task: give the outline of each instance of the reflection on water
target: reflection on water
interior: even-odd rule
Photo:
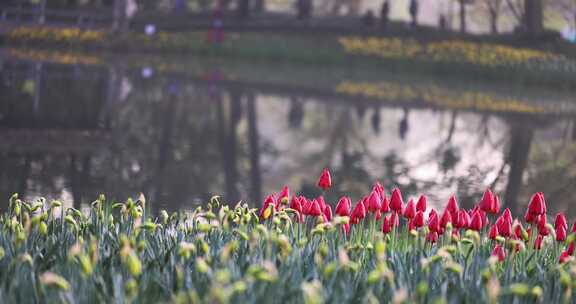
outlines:
[[[333,201],[341,192],[351,193],[356,200],[377,178],[389,189],[398,185],[410,196],[424,191],[438,204],[443,204],[450,193],[457,192],[462,203],[470,205],[488,185],[501,193],[506,205],[518,210],[532,191],[544,191],[556,209],[566,209],[576,196],[571,190],[576,184],[576,119],[575,102],[569,95],[551,98],[531,94],[519,95],[480,87],[460,91],[437,86],[385,79],[372,81],[349,79],[312,87],[292,79],[270,83],[266,79],[227,77],[224,67],[197,74],[157,72],[153,69],[126,68],[119,65],[80,66],[17,60],[3,61],[0,78],[0,197],[7,199],[14,191],[29,197],[45,195],[79,204],[88,202],[101,192],[119,200],[142,191],[155,208],[190,208],[216,194],[222,194],[229,203],[244,198],[257,205],[265,193],[279,190],[286,183],[295,191],[317,196],[313,181],[324,166],[331,166],[337,189],[327,196]],[[275,67],[259,67],[274,75]]]

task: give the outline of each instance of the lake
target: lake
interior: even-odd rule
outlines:
[[[452,193],[456,193],[461,204],[467,206],[474,204],[488,186],[494,188],[506,206],[520,213],[532,192],[543,191],[554,210],[567,210],[576,197],[576,100],[570,92],[479,81],[465,81],[454,75],[423,76],[369,68],[312,66],[231,61],[193,57],[170,58],[139,56],[78,56],[62,53],[11,49],[0,52],[0,207],[6,208],[9,196],[16,191],[29,200],[41,195],[77,206],[90,203],[100,192],[117,201],[144,192],[153,209],[191,209],[216,194],[232,205],[240,199],[258,207],[265,196],[288,184],[294,194],[320,195],[314,184],[323,167],[331,168],[335,187],[324,195],[332,204],[344,192],[356,200],[369,190],[375,180],[381,181],[388,192],[399,186],[407,198],[425,192],[434,206],[441,208]]]

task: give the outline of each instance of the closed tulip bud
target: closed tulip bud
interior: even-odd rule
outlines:
[[[567,249],[566,250],[567,253],[572,256],[574,254],[575,246],[574,241],[571,241]]]
[[[324,196],[319,196],[316,200],[318,203],[320,207],[320,210],[323,211],[325,210],[323,209],[325,209],[327,205],[323,197]]]
[[[447,211],[449,212],[451,216],[454,215],[456,215],[459,210],[458,202],[457,201],[454,195],[451,195],[449,199],[446,206],[444,213]]]
[[[490,239],[495,240],[498,235],[499,235],[499,231],[498,230],[497,225],[492,225],[489,231],[489,237]]]
[[[290,202],[289,208],[296,210],[299,214],[301,214],[303,210],[303,208],[299,198],[295,196],[293,196]]]
[[[390,203],[390,209],[398,213],[401,213],[403,209],[404,205],[404,204],[401,192],[398,188],[395,188],[392,193]]]
[[[435,244],[438,240],[438,233],[435,231],[430,231],[426,237],[426,241],[427,241],[433,244],[434,242]]]
[[[390,217],[384,217],[383,221],[382,230],[383,233],[386,234],[390,233],[392,229],[392,226]]]
[[[543,238],[543,236],[541,235],[537,235],[536,240],[535,238],[534,249],[536,250],[540,250],[542,246]]]
[[[427,208],[427,200],[426,196],[422,195],[421,195],[418,200],[416,204],[416,210],[418,211],[425,212]]]
[[[414,219],[414,225],[416,228],[420,228],[424,226],[424,215],[423,211],[418,211],[415,216]]]
[[[555,222],[555,227],[557,230],[559,226],[563,226],[566,231],[568,229],[566,217],[563,213],[559,213],[556,215]]]
[[[481,230],[483,226],[482,219],[480,213],[480,211],[476,211],[473,215],[471,219],[471,222],[469,228],[476,231],[480,231]]]
[[[326,221],[331,221],[332,219],[332,209],[330,205],[326,205],[326,207],[323,212],[325,217]]]
[[[502,217],[506,218],[511,224],[513,221],[512,215],[510,210],[511,209],[507,208],[503,211],[502,216]]]
[[[316,199],[312,201],[312,204],[310,208],[309,215],[315,217],[321,216],[323,214],[320,205]]]
[[[381,207],[380,211],[383,213],[387,213],[390,212],[390,203],[386,196],[382,196],[382,200]]]
[[[366,210],[363,203],[360,200],[356,205],[354,209],[351,214],[351,217],[350,222],[353,224],[358,224],[360,220],[364,219],[366,216]]]
[[[550,233],[549,232],[547,225],[546,217],[544,214],[539,216],[537,224],[538,228],[538,233],[544,236],[546,236]]]
[[[404,209],[403,216],[406,218],[411,219],[415,217],[416,213],[416,207],[414,201],[411,199],[410,199],[406,206],[405,211]]]
[[[564,228],[565,227],[561,225],[555,228],[556,235],[556,240],[559,242],[563,242],[566,240],[567,234],[566,229]]]
[[[498,226],[499,234],[504,237],[510,237],[512,234],[512,225],[508,218],[502,217],[502,221],[500,222]]]
[[[572,256],[571,256],[567,253],[569,252],[563,251],[560,256],[559,259],[559,264],[562,264],[567,262],[573,259]]]
[[[345,197],[340,198],[335,210],[335,213],[340,216],[349,216],[350,214],[351,205],[350,200],[349,198],[344,196]]]
[[[430,219],[429,217],[428,227],[431,232],[436,232],[437,234],[440,230],[440,222],[437,215],[433,215]]]
[[[375,213],[381,209],[381,198],[377,191],[372,191],[368,199],[367,209],[372,213]]]
[[[319,188],[323,189],[325,191],[329,188],[330,188],[332,184],[331,177],[329,170],[326,168],[325,168],[322,173],[318,180],[317,184]]]
[[[451,212],[446,209],[443,213],[441,218],[440,221],[440,226],[441,228],[445,228],[447,225],[447,224],[452,222],[452,219]],[[457,214],[457,211],[456,212]]]
[[[493,256],[497,257],[498,259],[498,261],[502,262],[505,260],[506,254],[505,250],[501,245],[497,244],[494,248],[491,254]]]
[[[48,229],[47,224],[43,221],[41,221],[38,227],[38,230],[40,234],[46,236],[48,231]]]
[[[471,219],[470,218],[469,214],[464,210],[459,210],[458,214],[457,223],[456,227],[459,228],[465,229],[469,227]]]
[[[542,192],[538,192],[533,195],[529,204],[528,209],[529,213],[536,215],[541,215],[546,213],[546,205],[543,193]]]

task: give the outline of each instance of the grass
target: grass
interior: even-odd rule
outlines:
[[[450,200],[445,211],[418,225],[416,218],[435,211],[411,200],[404,205],[399,189],[388,196],[377,183],[373,191],[352,209],[347,198],[334,205],[321,200],[290,196],[287,188],[277,195],[269,196],[260,210],[241,203],[229,206],[215,196],[205,205],[188,212],[150,214],[144,195],[121,203],[107,200],[103,194],[84,211],[64,207],[60,201],[49,202],[42,198],[32,202],[22,201],[16,194],[10,198],[9,208],[0,215],[0,295],[4,301],[14,303],[98,303],[102,302],[137,303],[173,302],[178,303],[390,303],[512,303],[571,302],[576,270],[572,257],[562,250],[575,239],[572,232],[562,241],[562,228],[566,233],[567,225],[557,221],[556,227],[541,222],[546,219],[544,197],[539,193],[533,197],[528,214],[539,217],[538,223],[527,226],[520,220],[508,220],[508,212],[496,213],[497,197],[487,191],[475,211],[459,210],[456,200]],[[489,233],[493,225],[512,229],[507,235],[502,227],[499,237]],[[399,215],[399,225],[387,226],[394,217]],[[536,234],[543,244],[539,250],[535,250]],[[499,224],[484,223],[485,216],[493,223],[497,220]],[[453,222],[446,213],[455,215]],[[473,215],[467,221],[464,213]]]

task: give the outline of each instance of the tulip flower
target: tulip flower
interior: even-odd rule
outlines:
[[[309,212],[309,215],[315,217],[321,216],[323,213],[320,205],[318,201],[319,200],[314,199],[311,204]]]
[[[435,231],[431,231],[427,234],[426,238],[426,242],[427,241],[433,244],[437,242],[438,240],[438,233]]]
[[[424,226],[424,215],[423,211],[418,211],[415,216],[413,220],[414,221],[414,225],[416,228],[420,228]]]
[[[499,198],[492,193],[490,189],[487,189],[484,193],[482,199],[479,204],[479,208],[483,211],[487,213],[493,214],[497,214],[499,211],[500,207]]]
[[[390,208],[390,204],[386,196],[382,196],[381,209],[379,210],[383,213],[387,213],[391,210]]]
[[[351,224],[347,223],[342,226],[342,227],[344,231],[344,233],[348,236],[350,233],[350,225]]]
[[[356,224],[358,224],[360,220],[364,219],[366,216],[366,210],[364,205],[360,200],[356,205],[354,209],[351,214],[351,220],[350,218],[351,223]]]
[[[398,226],[399,224],[399,217],[397,213],[391,213],[390,217],[391,221],[391,225],[394,226]]]
[[[495,225],[499,227],[498,228],[500,235],[504,237],[508,237],[512,235],[513,231],[512,230],[512,223],[507,217],[501,216]]]
[[[563,213],[558,213],[556,216],[555,221],[555,225],[554,223],[555,228],[558,228],[560,226],[564,227],[565,230],[569,229],[568,228],[566,217]]]
[[[391,219],[392,215],[389,216],[391,217],[384,217],[382,227],[382,232],[385,234],[387,234],[391,232],[393,226],[392,224],[392,220],[394,219]]]
[[[447,209],[443,212],[442,216],[440,220],[440,226],[441,228],[445,228],[448,223],[452,223],[452,217],[450,212]]]
[[[437,215],[434,214],[433,216],[429,218],[428,225],[429,230],[433,232],[439,232],[440,230],[440,222]]]
[[[350,200],[348,197],[344,196],[342,197],[341,197],[337,204],[335,211],[336,214],[340,216],[349,216],[350,214],[351,205]]]
[[[566,241],[567,235],[566,228],[563,226],[561,225],[555,228],[556,235],[556,239],[558,242],[562,242]]]
[[[332,211],[332,209],[330,205],[326,205],[326,207],[323,212],[323,213],[325,216],[327,221],[331,221],[333,216]]]
[[[506,257],[506,253],[504,249],[501,245],[497,244],[494,248],[491,254],[492,256],[496,256],[498,259],[498,261],[502,262],[504,261]]]
[[[543,193],[541,192],[537,192],[537,193],[533,195],[529,204],[528,209],[529,213],[536,215],[541,215],[546,213],[546,205]]]
[[[262,207],[261,208],[259,213],[259,217],[262,219],[267,219],[273,214],[275,205],[274,201],[274,197],[273,195],[269,195],[265,200]]]
[[[327,205],[323,197],[324,196],[319,196],[316,200],[318,203],[321,211],[325,211],[323,210],[325,209]]]
[[[385,197],[385,193],[384,188],[379,182],[376,182],[373,187],[373,191],[375,191],[379,194],[381,198]]]
[[[459,210],[458,215],[455,226],[458,228],[465,229],[469,227],[471,219],[470,218],[469,214],[464,210]]]
[[[535,250],[540,250],[542,246],[543,238],[543,236],[542,235],[538,235],[535,240],[534,247]]]
[[[459,210],[459,207],[456,199],[454,195],[451,195],[449,199],[446,206],[445,210],[447,210],[454,219],[457,217],[457,214]]]
[[[567,253],[572,256],[573,254],[574,256],[575,245],[573,240],[569,245],[567,249],[566,250]]]
[[[535,223],[537,223],[536,222],[538,215],[532,213],[528,210],[527,210],[524,217],[525,221],[530,224]]]
[[[506,208],[503,212],[501,216],[507,218],[512,224],[513,220],[512,215],[510,209],[508,208]]]
[[[278,196],[276,206],[277,210],[283,204],[287,204],[290,195],[289,194],[289,190],[288,186],[284,186],[282,190]]]
[[[435,209],[433,209],[429,212],[428,216],[428,220],[429,220],[434,216],[438,216],[438,215]]]
[[[489,230],[489,238],[493,240],[495,240],[498,235],[499,235],[499,231],[498,230],[497,225],[492,225],[490,229]]]
[[[392,193],[390,203],[390,209],[398,213],[402,213],[402,212],[404,205],[402,195],[399,189],[395,188]]]
[[[331,177],[329,170],[326,168],[325,168],[322,173],[317,183],[318,187],[324,190],[325,191],[329,188],[330,188],[332,184]]]
[[[406,207],[403,214],[404,217],[410,219],[414,218],[416,214],[416,207],[414,201],[411,199],[410,199],[406,206]]]
[[[302,208],[303,208],[299,198],[295,196],[293,196],[290,202],[289,207],[290,208],[295,210],[299,213],[302,213]]]
[[[302,212],[304,215],[308,215],[310,214],[310,210],[312,205],[312,201],[309,200],[305,198],[302,198],[301,201],[301,203],[303,199],[304,201],[304,203],[302,205]]]
[[[375,213],[381,209],[381,198],[377,191],[375,191],[373,190],[370,195],[368,199],[368,201],[367,208],[369,212],[374,213]]]
[[[538,217],[538,221],[537,223],[538,229],[538,233],[544,236],[547,236],[549,233],[547,225],[546,216],[543,214]]]
[[[470,225],[469,228],[476,231],[480,231],[482,228],[483,227],[482,220],[480,213],[480,211],[478,211],[474,213],[471,219]]]
[[[418,200],[416,204],[416,210],[418,211],[425,212],[427,208],[427,200],[426,196],[422,195],[421,195]]]
[[[568,252],[564,251],[563,251],[560,256],[559,259],[559,264],[562,264],[567,262],[571,259],[571,255]]]

